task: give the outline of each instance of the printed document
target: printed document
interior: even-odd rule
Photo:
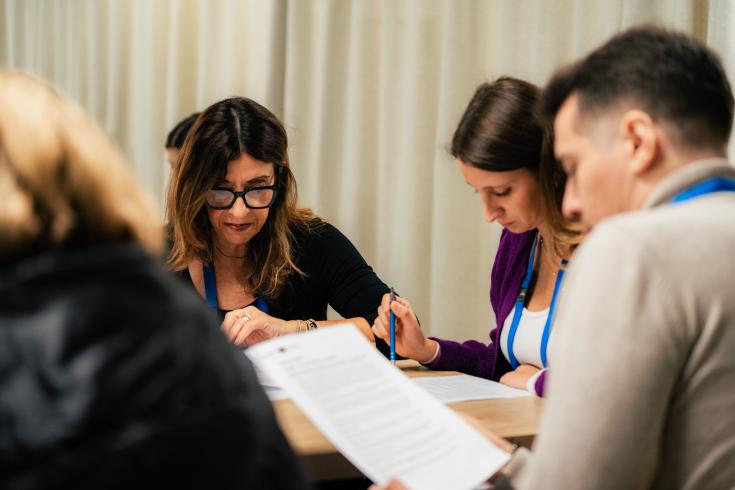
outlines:
[[[278,337],[247,349],[246,354],[254,363],[288,393],[305,414],[349,461],[374,482],[385,484],[392,478],[400,479],[409,489],[470,489],[479,485],[501,468],[509,460],[509,455],[498,448],[447,407],[415,384],[398,369],[390,364],[359,332],[352,324],[320,329],[307,333]]]
[[[271,401],[274,401],[291,398],[290,397],[285,390],[262,370],[257,367],[256,364],[255,369],[259,383],[262,387]]]
[[[505,398],[532,396],[529,392],[509,387],[496,382],[481,378],[464,374],[456,375],[412,378],[412,381],[442,402],[447,403],[474,400]]]

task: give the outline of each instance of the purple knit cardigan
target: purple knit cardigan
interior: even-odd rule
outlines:
[[[431,337],[441,345],[439,357],[428,367],[437,370],[452,370],[496,381],[513,368],[503,354],[500,345],[500,337],[504,322],[514,307],[527,266],[536,231],[532,230],[521,234],[515,234],[503,229],[491,274],[490,295],[490,302],[496,318],[496,327],[489,332],[491,343],[487,345],[477,341],[458,342]],[[542,395],[546,372],[542,372],[536,382],[535,388],[538,395]]]

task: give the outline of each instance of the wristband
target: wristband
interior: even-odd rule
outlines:
[[[439,356],[441,348],[440,344],[438,342],[434,341],[437,347],[435,352],[433,356],[428,360],[424,362],[420,362],[421,365],[427,366],[433,363]]]

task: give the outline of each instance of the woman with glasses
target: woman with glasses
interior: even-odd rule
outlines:
[[[367,337],[374,341],[370,326],[375,317],[375,306],[388,289],[344,235],[309,210],[296,207],[297,195],[296,183],[289,166],[286,131],[281,123],[268,109],[247,98],[234,97],[215,103],[204,111],[190,130],[170,182],[167,214],[174,231],[169,265],[203,297],[211,308],[217,310],[223,330],[232,342],[240,346],[250,345],[272,337],[326,326],[327,304],[358,327]],[[385,352],[386,345],[380,340],[377,345]]]
[[[217,332],[215,322],[198,297],[162,270],[157,259],[164,246],[154,206],[136,182],[127,162],[99,127],[76,105],[40,82],[20,73],[0,73],[0,373],[0,488],[17,489],[278,488],[307,489],[306,478],[298,460],[278,426],[273,410],[249,361]]]

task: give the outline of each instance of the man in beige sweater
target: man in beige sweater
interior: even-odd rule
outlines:
[[[725,157],[733,119],[733,94],[718,57],[701,43],[681,34],[650,27],[632,29],[617,36],[579,62],[557,73],[545,91],[545,108],[554,121],[556,154],[568,173],[564,212],[577,216],[593,230],[573,258],[562,292],[549,364],[555,368],[550,378],[544,416],[532,452],[522,449],[516,452],[496,483],[497,488],[536,489],[735,489],[735,173]],[[387,488],[401,488],[394,481]]]
[[[649,27],[632,29],[617,36],[579,62],[557,73],[545,91],[546,110],[554,118],[555,152],[568,174],[563,210],[595,228],[575,255],[565,285],[556,324],[558,331],[550,362],[554,365],[544,416],[532,453],[523,450],[514,455],[498,487],[525,489],[735,489],[735,173],[725,157],[733,119],[733,94],[718,57],[700,42],[670,31]]]

